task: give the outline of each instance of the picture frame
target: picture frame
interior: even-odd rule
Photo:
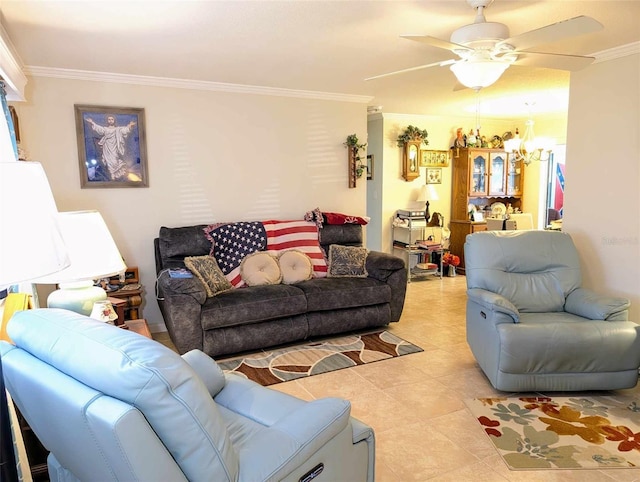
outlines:
[[[448,167],[450,160],[449,158],[450,154],[449,150],[424,150],[424,149],[420,151],[420,167]]]
[[[367,161],[366,166],[367,180],[373,180],[374,159],[374,155],[370,154],[365,157]]]
[[[440,168],[427,168],[426,171],[426,184],[441,184],[442,182],[442,169]]]
[[[143,108],[114,107],[74,104],[80,180],[81,188],[104,188],[149,187],[148,176],[146,142],[145,113]]]

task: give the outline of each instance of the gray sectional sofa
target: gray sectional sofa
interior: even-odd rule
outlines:
[[[204,286],[197,278],[174,278],[169,275],[168,269],[184,267],[184,257],[208,255],[212,246],[203,231],[205,225],[173,228],[161,227],[158,238],[154,240],[157,277],[157,300],[171,338],[180,354],[198,348],[214,358],[318,337],[384,326],[399,320],[403,309],[407,283],[407,271],[402,259],[385,253],[372,251],[367,254],[366,267],[368,277],[315,278],[290,285],[284,284],[242,287],[207,297]],[[353,224],[325,225],[319,231],[320,246],[327,252],[331,244],[362,246],[362,226]]]

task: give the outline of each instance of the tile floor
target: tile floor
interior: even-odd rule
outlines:
[[[351,401],[353,416],[373,426],[376,436],[376,482],[457,481],[640,481],[640,469],[511,471],[506,466],[464,404],[464,399],[504,394],[493,389],[476,364],[465,340],[465,323],[466,281],[464,276],[441,279],[435,278],[409,283],[402,320],[389,326],[391,332],[423,348],[423,352],[385,361],[342,370],[275,385],[271,388],[308,400],[329,396],[343,397]],[[640,388],[618,392],[625,395],[636,395]],[[166,333],[153,334],[160,341],[167,341]]]

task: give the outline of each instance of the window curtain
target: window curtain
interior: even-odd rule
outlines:
[[[18,159],[18,153],[15,129],[6,98],[6,91],[4,82],[0,82],[0,101],[6,122],[0,122],[0,162],[17,161]]]

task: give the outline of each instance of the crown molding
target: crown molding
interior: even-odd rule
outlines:
[[[32,66],[26,66],[25,71],[28,75],[39,77],[46,77],[90,81],[118,83],[185,89],[245,94],[252,94],[320,100],[325,100],[358,103],[368,103],[372,101],[372,96],[301,90],[217,82],[147,76],[67,69]]]
[[[3,25],[0,23],[0,75],[4,81],[7,95],[7,100],[14,101],[25,101],[24,91],[27,80],[22,67],[22,63]]]
[[[597,59],[593,63],[598,63],[624,57],[631,55],[640,53],[640,42],[634,42],[598,52],[592,55]]]

